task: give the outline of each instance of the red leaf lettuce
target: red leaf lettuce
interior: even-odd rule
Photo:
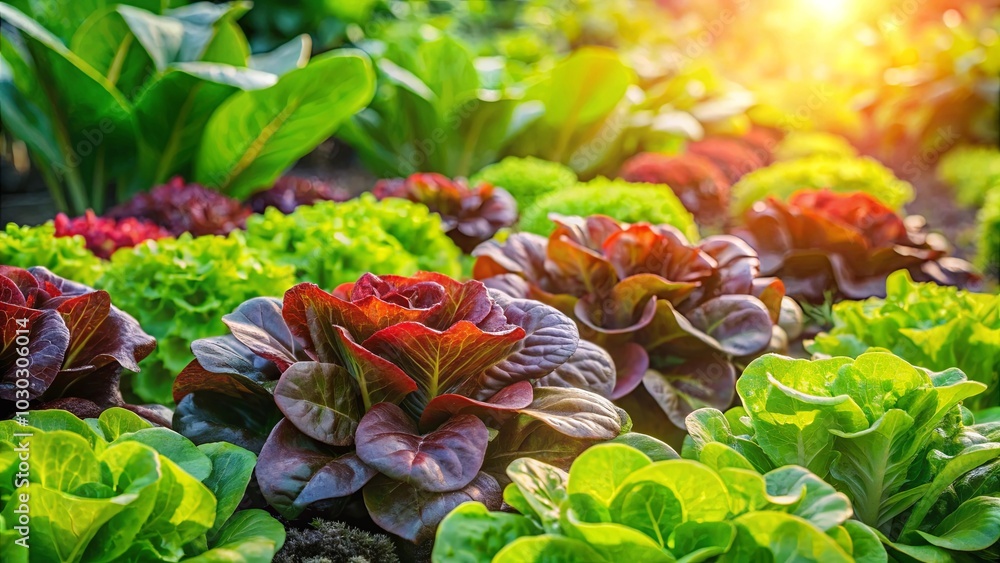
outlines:
[[[515,233],[503,245],[491,241],[477,248],[473,275],[489,286],[519,297],[537,299],[575,318],[582,337],[606,349],[616,361],[617,381],[610,398],[623,398],[642,385],[672,422],[682,428],[685,415],[704,405],[728,405],[734,400],[734,386],[738,367],[770,347],[773,335],[778,349],[783,331],[777,327],[785,291],[780,279],[760,278],[756,253],[738,238],[722,235],[707,238],[697,245],[690,244],[677,230],[667,225],[625,224],[605,216],[565,217],[552,214],[557,227],[548,239],[528,233]]]
[[[478,244],[491,238],[502,228],[509,227],[516,222],[518,215],[516,202],[507,191],[484,182],[469,186],[463,178],[453,180],[436,173],[417,173],[403,179],[380,180],[371,191],[380,200],[389,197],[403,198],[426,205],[431,211],[439,214],[442,219],[442,226],[450,238],[466,253],[470,253]]]
[[[329,293],[312,284],[300,284],[287,291],[282,301],[266,298],[252,299],[224,318],[232,334],[194,342],[195,360],[175,380],[176,428],[197,442],[226,439],[260,452],[257,479],[265,499],[287,518],[339,509],[360,493],[373,520],[384,529],[415,542],[430,538],[438,522],[457,504],[471,499],[499,508],[506,464],[526,454],[565,467],[587,446],[618,436],[627,420],[606,398],[578,389],[534,386],[538,381],[558,383],[564,371],[605,386],[613,385],[612,359],[598,349],[580,345],[574,321],[543,303],[510,297],[474,281],[461,283],[440,274],[420,273],[412,277],[365,275],[356,282],[344,284]]]
[[[117,406],[127,408],[158,424],[169,424],[154,410],[125,404],[119,389],[119,378],[123,368],[138,372],[138,362],[151,353],[156,341],[143,331],[135,319],[113,306],[108,293],[60,277],[39,266],[28,270],[0,265],[0,326],[3,332],[0,347],[0,418],[8,418],[20,411],[43,409],[64,409],[80,416],[96,416],[105,409]]]
[[[700,225],[717,224],[724,220],[727,214],[730,180],[711,160],[692,154],[673,156],[657,153],[641,153],[627,160],[622,166],[619,175],[630,182],[643,182],[668,185]]]
[[[71,219],[61,213],[56,216],[54,223],[56,237],[82,236],[86,242],[86,248],[99,257],[106,260],[118,249],[124,247],[132,247],[146,240],[153,240],[171,236],[166,230],[146,220],[132,218],[114,219],[97,216],[89,209],[84,216]]]
[[[915,281],[962,287],[976,286],[980,279],[967,262],[948,256],[947,243],[938,235],[925,233],[920,218],[904,219],[866,193],[837,193],[825,190],[800,190],[785,203],[773,198],[757,203],[743,214],[742,225],[731,231],[757,249],[763,274],[777,276],[785,282],[788,294],[798,300],[820,305],[830,297],[835,301],[886,296],[886,278],[894,271],[907,270]]]
[[[105,215],[116,219],[132,217],[150,221],[162,227],[175,236],[188,232],[194,236],[213,235],[225,235],[235,229],[244,229],[246,217],[252,212],[237,200],[205,187],[197,184],[186,184],[181,177],[174,177],[166,184],[158,186],[147,192],[138,194],[130,200],[109,210]]]

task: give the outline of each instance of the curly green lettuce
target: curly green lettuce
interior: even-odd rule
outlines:
[[[1000,188],[996,188],[989,194],[977,217],[978,243],[977,265],[985,272],[996,278],[1000,277]]]
[[[872,347],[888,349],[910,363],[935,371],[958,368],[971,379],[988,385],[986,392],[965,402],[971,410],[1000,406],[1000,296],[974,293],[930,283],[914,283],[906,271],[898,271],[887,277],[887,298],[873,298],[862,301],[843,301],[833,306],[834,328],[828,333],[821,333],[807,347],[808,351],[834,356],[857,357]]]
[[[797,191],[805,189],[827,189],[839,193],[864,192],[894,210],[899,210],[914,197],[913,188],[909,183],[896,177],[892,171],[877,161],[867,157],[850,157],[819,154],[794,160],[776,163],[748,174],[732,186],[730,196],[730,213],[734,216],[740,215],[758,201],[764,200],[769,196],[785,201]]]
[[[566,165],[533,157],[515,157],[511,156],[482,169],[471,177],[470,183],[486,182],[506,190],[517,200],[519,208],[526,209],[542,196],[575,185],[577,181],[576,173]]]
[[[443,232],[440,216],[430,212],[426,206],[401,199],[392,198],[379,202],[369,193],[343,203],[321,202],[311,206],[301,206],[288,216],[273,208],[248,218],[246,235],[249,246],[260,250],[277,263],[294,267],[296,280],[316,283],[325,289],[332,289],[341,283],[355,280],[365,273],[411,275],[421,270],[439,272],[454,277],[460,274],[460,250]]]
[[[56,237],[54,223],[48,222],[37,226],[20,226],[14,223],[8,223],[4,231],[0,231],[0,264],[25,268],[41,266],[62,277],[69,278],[84,284],[92,286],[101,275],[105,266],[104,262],[86,248],[86,242],[82,236]]]
[[[227,329],[220,319],[245,301],[256,296],[280,296],[295,283],[292,266],[277,264],[247,244],[240,232],[233,232],[228,237],[216,236],[193,237],[189,234],[146,242],[129,250],[123,250],[114,254],[105,273],[97,285],[113,295],[117,306],[134,316],[143,328],[159,341],[156,350],[139,364],[142,371],[131,378],[133,392],[144,400],[167,405],[172,404],[172,383],[174,378],[193,358],[189,346],[194,340],[225,334]]]
[[[788,161],[810,156],[821,155],[836,157],[856,157],[858,153],[854,146],[842,136],[820,131],[792,131],[781,140],[774,148],[773,157],[775,161]]]
[[[956,198],[959,203],[966,206],[982,206],[991,191],[1000,189],[1000,149],[990,146],[960,146],[946,153],[941,159],[937,168],[937,176],[954,189]]]
[[[677,228],[690,240],[695,241],[699,238],[694,219],[671,189],[665,185],[642,183],[631,183],[624,180],[600,178],[543,196],[523,212],[519,226],[520,230],[546,236],[555,229],[556,224],[549,220],[549,213],[571,216],[605,215],[625,223],[644,222],[655,224],[666,224]]]

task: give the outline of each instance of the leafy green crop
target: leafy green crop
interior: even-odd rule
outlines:
[[[856,560],[886,561],[876,535],[850,519],[852,509],[847,497],[802,467],[786,466],[760,475],[739,455],[722,455],[699,462],[677,459],[674,452],[655,460],[638,449],[619,443],[593,446],[578,457],[568,472],[528,458],[516,459],[506,470],[512,482],[504,492],[505,501],[521,513],[490,512],[480,503],[470,502],[459,506],[441,523],[431,559],[436,563],[448,561],[508,563],[537,562],[582,562],[762,561],[799,561],[848,562]]]
[[[89,208],[102,212],[109,185],[115,184],[119,199],[181,175],[241,198],[274,181],[282,171],[331,135],[342,121],[369,102],[374,92],[374,76],[368,59],[356,51],[340,51],[309,59],[309,37],[302,36],[271,52],[252,56],[246,39],[235,21],[250,8],[251,2],[207,3],[128,1],[73,4],[73,9],[50,10],[45,2],[18,0],[0,4],[4,22],[0,68],[0,107],[5,129],[26,143],[58,207],[76,216]]]
[[[819,131],[791,131],[773,148],[773,161],[788,161],[818,155],[823,155],[834,157],[852,158],[857,156],[857,150],[844,138],[838,135]]]
[[[691,214],[667,186],[598,178],[594,180],[542,196],[530,207],[523,212],[519,226],[520,230],[543,235],[551,233],[556,226],[547,218],[550,213],[585,217],[597,214],[606,215],[622,222],[647,222],[653,224],[667,224],[677,228],[691,241],[698,240],[698,232]]]
[[[215,236],[193,237],[187,234],[178,237],[149,241],[132,249],[117,252],[97,285],[113,295],[118,306],[135,317],[147,332],[158,340],[157,349],[140,364],[142,371],[133,377],[133,391],[142,399],[167,405],[172,403],[171,387],[174,378],[193,358],[188,346],[196,339],[225,334],[226,329],[220,318],[248,299],[259,296],[279,296],[295,283],[292,267],[274,263],[257,250],[249,247],[240,232],[234,232],[228,237]]]
[[[995,277],[1000,278],[1000,187],[992,191],[987,198],[977,217],[978,245],[977,264],[986,272],[991,273]]]
[[[1000,500],[996,496],[1000,479],[1000,426],[996,422],[971,426],[971,415],[958,404],[986,390],[984,384],[969,380],[956,367],[935,374],[914,366],[886,351],[870,351],[853,360],[845,357],[808,361],[767,354],[749,365],[736,385],[744,406],[723,412],[705,408],[688,415],[687,425],[692,437],[683,455],[703,460],[736,458],[762,474],[788,464],[802,465],[849,497],[857,519],[876,532],[887,547],[922,561],[992,560],[1000,534]]]
[[[527,119],[515,120],[515,110],[521,104],[519,93],[489,82],[477,72],[473,55],[461,42],[444,34],[430,39],[417,35],[413,37],[395,37],[391,42],[372,41],[361,46],[375,57],[378,74],[378,94],[370,106],[357,114],[338,131],[338,135],[357,150],[368,167],[382,176],[406,176],[418,171],[437,172],[450,177],[464,176],[495,161],[511,136],[522,128]]]
[[[460,272],[460,250],[444,233],[439,215],[429,212],[426,206],[395,198],[379,202],[368,193],[356,199],[341,203],[323,202],[297,208],[293,213],[285,215],[276,209],[267,209],[263,215],[252,216],[248,219],[246,236],[250,246],[263,251],[276,263],[294,266],[296,280],[314,282],[325,289],[334,289],[338,284],[355,280],[365,273],[411,275],[419,270],[440,272],[456,278]]]
[[[937,169],[937,176],[955,189],[955,198],[960,204],[968,206],[982,206],[991,191],[1000,190],[1000,150],[991,146],[962,146],[948,152],[942,157]]]
[[[506,190],[514,197],[520,209],[526,209],[543,195],[575,185],[578,181],[574,171],[562,164],[531,157],[507,157],[501,161],[484,168],[471,177],[471,183],[486,182]]]
[[[890,170],[874,159],[825,155],[821,154],[789,161],[779,162],[747,174],[731,188],[730,212],[734,216],[740,215],[755,203],[771,196],[783,201],[799,190],[825,188],[838,193],[861,192],[866,193],[893,210],[897,210],[913,199],[913,188],[909,183],[899,179]]]
[[[8,223],[4,231],[0,232],[0,264],[25,268],[42,266],[60,276],[70,278],[86,285],[93,285],[100,276],[106,264],[86,248],[86,242],[82,236],[56,237],[53,222],[47,222],[37,226],[19,226],[15,223]]]
[[[225,442],[197,445],[169,429],[155,427],[127,410],[116,408],[103,412],[99,418],[83,421],[65,411],[47,410],[30,413],[30,426],[24,427],[11,420],[0,422],[0,547],[5,561],[66,562],[163,561],[268,563],[285,540],[283,525],[261,509],[236,511],[252,475],[256,458],[251,452]],[[24,526],[30,551],[13,542],[25,536],[14,526]],[[26,451],[31,470],[20,473],[19,465]]]
[[[898,271],[888,277],[886,299],[873,298],[863,301],[843,301],[833,306],[834,328],[828,333],[819,334],[807,347],[809,351],[828,355],[857,357],[871,347],[888,349],[910,363],[938,372],[953,367],[960,369],[970,378],[989,386],[986,392],[965,402],[971,408],[984,408],[1000,406],[1000,296],[974,293],[930,283],[914,283],[906,271]]]

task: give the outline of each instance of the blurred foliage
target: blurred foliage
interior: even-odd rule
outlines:
[[[958,202],[967,206],[982,206],[991,191],[1000,191],[1000,150],[994,147],[978,146],[960,146],[948,152],[941,159],[937,168],[937,176],[953,188]]]

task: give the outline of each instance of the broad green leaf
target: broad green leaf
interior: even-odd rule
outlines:
[[[240,67],[246,67],[250,56],[250,46],[247,39],[239,25],[230,18],[217,24],[215,35],[210,42],[199,59],[204,62],[220,63]]]
[[[31,501],[30,540],[31,560],[57,563],[81,561],[85,548],[101,527],[115,516],[126,509],[137,497],[133,493],[110,498],[83,498],[35,484],[15,490],[14,495],[27,494]],[[3,510],[2,517],[9,522],[15,521],[17,503],[9,502]]]
[[[226,99],[238,91],[266,88],[275,84],[278,77],[269,73],[209,63],[195,62],[173,64],[146,89],[136,102],[135,113],[137,128],[141,136],[140,153],[140,173],[136,175],[138,182],[131,189],[138,190],[165,182],[173,174],[190,175],[193,161],[207,123],[212,115]],[[164,112],[165,107],[176,108],[176,111]]]
[[[156,502],[161,474],[159,456],[155,450],[137,442],[126,442],[109,447],[101,456],[101,462],[110,475],[109,485],[117,495],[132,495],[136,497],[122,511],[114,515],[93,537],[84,554],[84,561],[111,561],[125,553],[148,518]]]
[[[284,75],[275,86],[263,90],[239,92],[227,100],[212,116],[205,128],[195,167],[195,179],[201,183],[219,188],[235,197],[246,197],[256,189],[270,185],[287,168],[335,132],[342,122],[369,102],[374,92],[374,79],[370,63],[364,56],[348,50],[339,50],[314,58],[307,66]]]
[[[667,547],[669,539],[676,528],[685,521],[684,507],[680,498],[671,488],[652,482],[640,482],[624,488],[621,494],[615,498],[611,511],[613,521],[643,533],[660,547]],[[720,491],[721,496],[728,498],[726,494]]]
[[[934,478],[924,497],[915,505],[899,535],[900,541],[908,541],[913,534],[920,526],[932,506],[942,492],[962,475],[1000,456],[1000,443],[988,443],[968,447],[948,462]]]
[[[1000,498],[988,496],[981,496],[966,501],[937,525],[930,534],[916,529],[917,533],[929,543],[943,548],[967,552],[984,550],[1000,540]]]
[[[111,445],[129,441],[135,441],[150,446],[162,456],[172,461],[197,480],[202,481],[209,477],[212,471],[212,463],[207,455],[203,453],[189,440],[183,436],[169,429],[156,427],[157,428],[144,428],[131,433],[120,435]]]
[[[90,483],[100,483],[102,478],[101,467],[91,445],[81,436],[72,432],[63,430],[34,432],[32,437],[27,439],[31,457],[31,469],[29,479],[44,489],[48,489],[54,492],[71,493],[80,486]]]
[[[490,563],[494,556],[505,546],[520,537],[538,535],[543,531],[525,516],[501,512],[490,512],[481,502],[466,502],[454,509],[441,523],[438,530],[432,556],[433,562],[480,563]]]
[[[718,471],[725,468],[735,468],[756,471],[753,465],[733,448],[718,442],[710,442],[702,446],[698,460],[712,468]]]
[[[762,510],[770,504],[777,509],[782,509],[792,505],[800,499],[800,490],[793,495],[777,496],[772,496],[767,489],[767,483],[762,475],[751,469],[725,467],[718,470],[719,475],[723,478],[729,493],[731,508],[731,514],[735,516],[751,511]]]
[[[493,559],[493,563],[536,563],[551,562],[554,554],[558,554],[558,563],[612,563],[584,542],[566,537],[546,534],[538,536],[521,537],[501,549]]]
[[[671,459],[680,459],[681,456],[671,447],[665,443],[653,437],[637,432],[626,432],[609,441],[609,443],[626,445],[639,451],[646,455],[651,461],[663,461]]]
[[[568,495],[582,494],[589,495],[605,505],[609,506],[621,483],[633,472],[652,463],[647,456],[635,449],[625,445],[609,444],[601,444],[587,449],[576,459],[570,469],[567,487]]]
[[[887,563],[888,558],[885,550],[879,538],[870,527],[856,520],[851,519],[844,523],[843,527],[851,539],[852,547],[852,555],[857,563]]]
[[[178,557],[181,553],[184,545],[204,534],[214,525],[217,507],[215,498],[206,486],[190,475],[165,456],[161,455],[161,479],[158,487],[156,499],[149,517],[136,537],[136,542],[148,541],[159,557],[168,558]]]
[[[215,4],[207,2],[199,2],[169,10],[165,14],[181,21],[184,27],[184,33],[177,60],[181,62],[187,62],[200,61],[211,47],[220,29],[237,19],[251,8],[252,2],[237,1],[227,3]]]
[[[84,25],[86,20],[94,14],[105,9],[120,5],[133,6],[159,14],[171,6],[186,2],[186,0],[75,0],[71,2],[54,2],[50,0],[10,0],[9,4],[36,20],[40,24],[62,40],[68,43],[75,32]]]
[[[683,520],[722,520],[728,515],[730,508],[725,484],[715,472],[701,464],[687,460],[670,460],[652,464],[631,473],[622,483],[615,498],[612,502],[612,512],[613,516],[633,486],[647,481],[669,488],[680,502],[683,509]]]
[[[628,526],[612,523],[589,523],[580,521],[571,508],[563,516],[561,523],[566,536],[584,541],[609,561],[638,561],[654,563],[667,563],[676,561],[672,554],[647,535]]]
[[[67,411],[52,409],[30,412],[30,426],[46,432],[50,431],[63,430],[74,433],[85,439],[90,446],[97,453],[102,452],[106,443],[101,434],[95,431],[86,423]],[[0,422],[0,439],[13,439],[12,432],[20,432],[13,421]]]
[[[674,546],[672,552],[679,557],[678,562],[695,563],[709,560],[728,551],[736,536],[736,530],[732,523],[726,522],[685,522],[676,528],[674,532]]]
[[[106,440],[111,441],[117,440],[121,435],[152,427],[154,426],[134,413],[125,409],[117,407],[113,407],[102,412],[98,418],[99,426]]]
[[[568,475],[563,470],[530,458],[520,458],[511,463],[507,469],[507,475],[520,490],[525,500],[535,513],[540,517],[542,524],[547,531],[553,531],[559,521],[561,507],[567,496],[566,490]]]
[[[770,553],[774,561],[795,561],[799,562],[848,563],[854,561],[834,539],[820,531],[801,518],[780,512],[765,512],[747,513],[733,520],[737,530],[737,537],[731,550],[720,558],[721,562],[747,561],[746,556],[763,550]]]
[[[799,497],[798,503],[787,511],[808,521],[821,530],[826,531],[840,525],[852,516],[852,506],[846,495],[837,491],[835,488],[803,468],[794,466],[785,466],[769,472],[764,476],[768,494],[778,497]]]
[[[247,509],[239,512],[220,529],[218,535],[209,545],[211,549],[191,558],[183,559],[189,563],[269,563],[284,543],[286,535],[284,527],[281,523],[266,512],[259,509]]]
[[[211,460],[212,472],[203,482],[215,495],[217,502],[215,522],[209,533],[210,538],[229,520],[242,500],[256,462],[256,454],[232,444],[223,442],[198,445],[197,448]]]

